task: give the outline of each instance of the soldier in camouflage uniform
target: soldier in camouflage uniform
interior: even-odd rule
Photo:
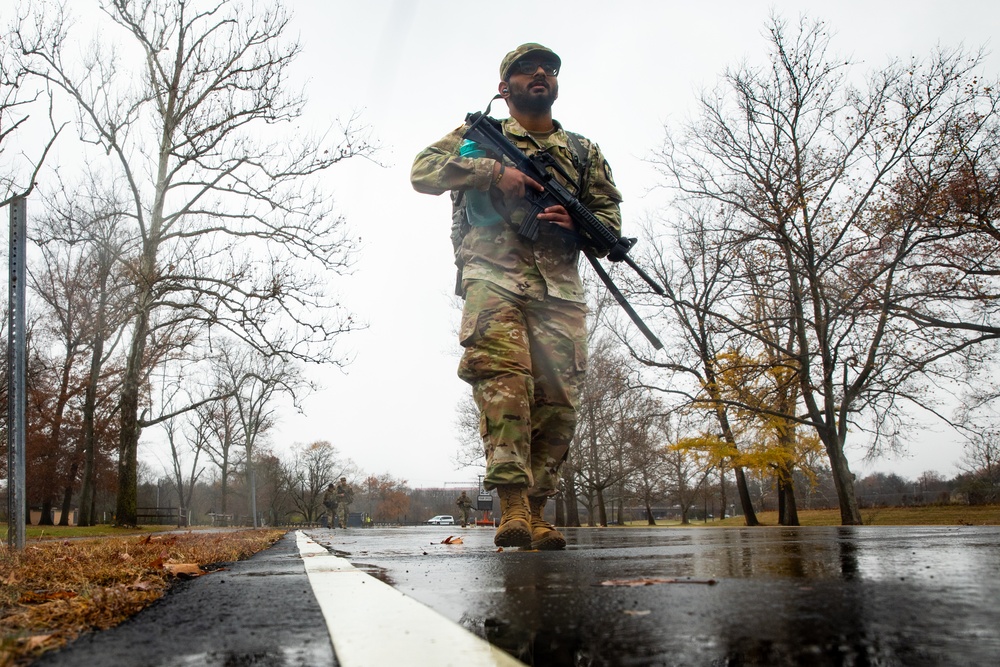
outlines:
[[[349,514],[349,507],[353,500],[353,488],[347,481],[345,477],[341,477],[339,482],[335,488],[336,508],[336,521],[339,525],[341,529],[346,529],[348,524]]]
[[[460,269],[460,291],[465,300],[459,340],[465,350],[457,374],[471,385],[480,414],[480,428],[488,461],[483,487],[497,490],[503,513],[494,540],[497,545],[553,549],[565,548],[565,537],[543,518],[546,499],[557,492],[559,469],[566,457],[574,433],[579,392],[587,362],[585,296],[578,267],[580,247],[565,207],[551,206],[538,215],[541,235],[532,243],[516,235],[527,210],[524,195],[527,188],[542,190],[543,186],[503,161],[463,147],[463,125],[417,155],[411,171],[411,184],[419,192],[437,195],[449,191],[466,195],[488,196],[491,216],[468,205],[455,216],[468,224],[458,225],[456,261]],[[552,117],[551,107],[558,94],[559,56],[540,44],[524,44],[506,55],[500,66],[499,96],[507,102],[511,117],[503,121],[504,134],[527,155],[547,151],[573,180],[555,175],[603,224],[620,234],[620,194],[598,145],[563,129]]]
[[[456,500],[456,505],[458,506],[461,516],[461,525],[463,528],[467,526],[472,505],[472,500],[468,496],[466,491],[462,491],[460,495]]]
[[[336,522],[337,504],[335,488],[333,483],[330,483],[325,491],[322,502],[327,511],[326,513],[327,525],[331,528],[335,528]]]

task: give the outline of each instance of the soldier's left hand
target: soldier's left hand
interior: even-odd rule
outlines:
[[[561,205],[555,205],[546,208],[536,217],[540,220],[545,220],[571,231],[575,229],[571,218],[567,210]]]

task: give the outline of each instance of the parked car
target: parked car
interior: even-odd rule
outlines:
[[[453,515],[437,515],[428,520],[426,523],[430,525],[454,525],[455,521]]]

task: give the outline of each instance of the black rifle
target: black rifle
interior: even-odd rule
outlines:
[[[575,224],[584,253],[618,303],[623,307],[637,326],[656,349],[662,349],[662,344],[643,322],[622,295],[598,261],[595,252],[605,252],[610,261],[627,263],[657,294],[665,294],[664,289],[627,255],[636,242],[636,238],[619,237],[599,220],[585,205],[555,178],[548,168],[559,168],[552,156],[544,152],[528,157],[504,135],[500,121],[480,112],[467,114],[465,138],[476,142],[502,159],[507,158],[517,169],[545,187],[541,192],[526,188],[525,197],[530,207],[518,230],[518,235],[531,242],[536,241],[540,232],[537,215],[549,206],[560,205],[564,207]]]

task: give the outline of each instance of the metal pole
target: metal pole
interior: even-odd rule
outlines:
[[[8,377],[8,546],[13,550],[23,550],[25,546],[25,521],[26,513],[25,490],[25,470],[26,360],[25,323],[26,241],[26,198],[20,197],[10,202],[9,274]]]

